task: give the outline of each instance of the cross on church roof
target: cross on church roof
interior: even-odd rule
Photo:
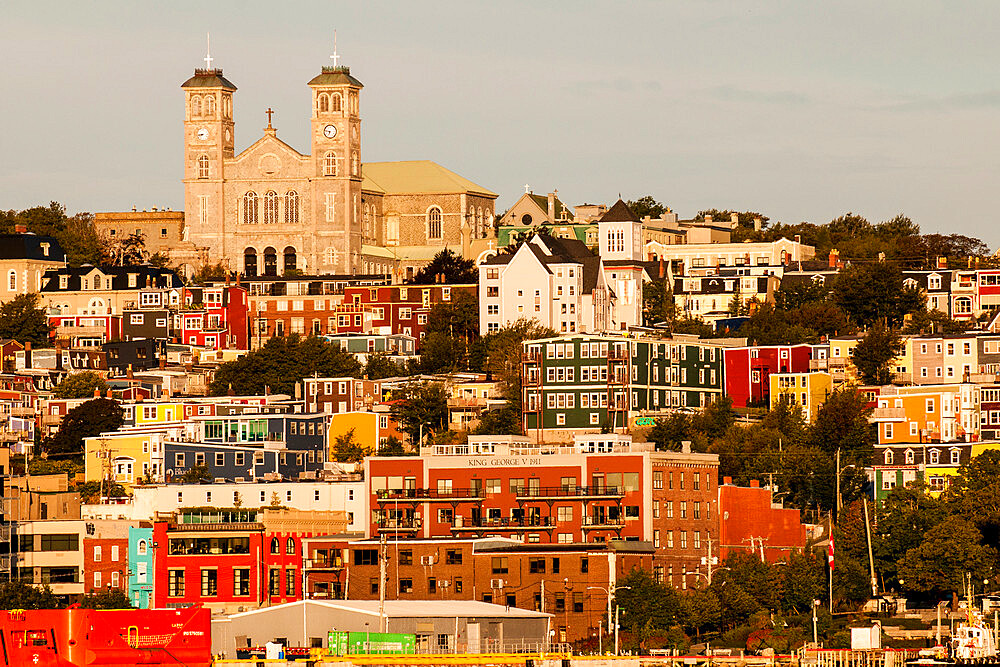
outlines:
[[[266,109],[266,114],[268,118],[268,124],[267,129],[272,129],[271,119],[273,112],[273,111],[269,106],[267,110]]]
[[[210,33],[206,33],[207,39],[207,49],[206,56],[204,59],[206,63],[206,69],[211,69],[211,63],[213,59],[210,55]]]
[[[337,52],[337,33],[335,29],[334,34],[334,48],[333,53],[330,57],[333,61],[334,67],[338,67],[340,57]]]

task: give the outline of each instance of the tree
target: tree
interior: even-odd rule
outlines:
[[[478,300],[475,296],[466,292],[459,292],[451,301],[443,301],[435,304],[428,315],[426,334],[420,346],[421,358],[415,369],[427,373],[443,372],[467,369],[469,346],[478,336],[479,325]]]
[[[874,326],[855,347],[852,356],[853,362],[858,370],[863,383],[871,385],[886,385],[892,382],[894,374],[889,364],[903,352],[903,341],[898,331],[880,326]]]
[[[65,606],[55,595],[48,585],[38,587],[19,581],[0,582],[0,609],[8,610],[15,609],[59,609]]]
[[[124,422],[124,411],[117,401],[104,398],[97,398],[86,402],[68,411],[64,417],[57,433],[45,440],[42,445],[42,449],[50,457],[83,455],[83,439],[118,430]]]
[[[205,482],[211,482],[213,479],[212,475],[206,464],[198,464],[193,466],[180,476],[180,478],[184,483],[197,484]]]
[[[815,280],[805,280],[792,282],[788,281],[775,292],[775,305],[782,310],[792,310],[807,304],[822,302],[829,298],[830,288],[826,285]]]
[[[655,279],[643,285],[643,316],[645,325],[650,326],[662,322],[674,322],[677,317],[677,308],[673,293],[666,279]]]
[[[106,480],[102,483],[101,481],[90,481],[76,484],[76,491],[85,503],[100,503],[100,495],[110,498],[123,498],[129,496],[123,486],[116,482]]]
[[[89,213],[81,213],[68,217],[63,206],[53,200],[48,207],[37,206],[21,211],[10,210],[5,212],[0,212],[0,232],[7,233],[13,232],[16,225],[21,224],[25,225],[29,232],[39,235],[52,237],[56,239],[66,254],[68,265],[77,266],[87,263],[97,265],[105,264],[109,257],[107,242],[97,231],[93,223],[93,215]]]
[[[701,631],[716,626],[722,617],[722,605],[717,595],[709,588],[697,588],[680,597],[681,607],[681,615],[683,619],[683,625],[694,630],[700,635]]]
[[[21,343],[29,342],[35,345],[46,345],[49,341],[51,330],[48,319],[43,309],[39,307],[40,298],[37,293],[19,294],[7,302],[0,304],[0,339],[13,339]]]
[[[620,627],[633,638],[634,648],[639,648],[646,638],[655,632],[662,632],[677,624],[681,614],[681,601],[675,588],[657,582],[648,570],[633,569],[626,575],[618,579],[619,590],[613,594],[621,613]]]
[[[108,386],[104,378],[98,373],[94,371],[83,371],[69,375],[52,390],[57,398],[71,399],[86,398],[94,395],[95,391],[103,394],[107,390]]]
[[[448,393],[443,384],[432,382],[411,383],[394,393],[391,413],[393,417],[401,426],[403,431],[411,435],[411,440],[419,446],[419,439],[421,431],[432,435],[446,428],[448,417],[447,399]]]
[[[261,347],[233,361],[221,364],[210,386],[211,395],[224,395],[231,388],[238,395],[257,395],[265,393],[265,387],[273,393],[293,394],[297,383],[307,376],[332,377],[360,377],[361,365],[354,356],[325,340],[314,336],[304,338],[294,334],[287,337],[272,337]]]
[[[370,448],[365,447],[358,442],[355,437],[355,428],[348,431],[335,437],[332,452],[333,459],[338,462],[355,462],[362,461],[365,457],[371,453]]]
[[[513,404],[507,401],[499,409],[485,410],[481,413],[478,425],[471,431],[475,434],[486,435],[521,435],[521,415]]]
[[[860,454],[865,462],[869,461],[877,439],[874,426],[867,421],[872,412],[865,397],[853,388],[847,387],[833,392],[819,410],[815,421],[809,435],[809,442],[818,448],[833,454],[839,449],[846,453]]]
[[[217,281],[224,280],[229,273],[229,268],[221,261],[215,264],[204,264],[197,269],[190,278],[191,283],[196,285],[203,284],[210,281]]]
[[[879,236],[894,237],[903,237],[918,236],[921,228],[908,217],[901,213],[890,220],[879,223],[875,225],[875,231]]]
[[[391,359],[387,353],[376,353],[368,356],[364,369],[364,376],[370,380],[376,380],[403,375],[406,370]]]
[[[110,250],[115,264],[119,266],[132,266],[141,264],[146,261],[148,254],[145,247],[145,235],[140,231],[136,231],[111,243]]]
[[[658,201],[652,195],[646,195],[634,200],[625,201],[626,206],[640,219],[646,216],[653,218],[659,218],[661,215],[669,210],[665,205]]]
[[[445,248],[436,254],[429,264],[420,269],[410,282],[414,284],[432,284],[438,282],[440,274],[444,276],[444,283],[451,284],[472,284],[478,282],[478,271],[473,260],[465,259],[449,249]]]
[[[952,319],[946,314],[938,310],[930,310],[922,309],[914,312],[905,323],[903,330],[903,334],[952,334],[963,333],[968,325]]]
[[[403,456],[415,454],[417,452],[408,452],[401,441],[394,436],[389,436],[383,444],[379,445],[377,452],[377,456]]]
[[[79,604],[80,608],[87,609],[132,609],[134,607],[128,595],[123,590],[115,588],[109,588],[109,589],[94,593],[85,595],[80,599]]]
[[[946,504],[942,499],[929,495],[927,488],[921,481],[904,486],[897,486],[890,492],[881,505],[877,507],[872,538],[872,545],[875,568],[885,581],[896,581],[898,577],[898,565],[908,551],[918,547],[926,534],[948,516]]]
[[[983,532],[987,544],[997,547],[1000,543],[1000,450],[987,450],[960,466],[957,476],[953,478],[948,490],[946,498],[952,511],[975,524],[978,529]]]
[[[868,264],[852,264],[841,271],[834,287],[834,300],[851,318],[857,325],[866,327],[878,324],[888,327],[897,327],[902,324],[904,316],[924,307],[925,298],[917,288],[904,287],[902,272],[897,266],[886,262],[876,262]]]
[[[904,590],[940,594],[963,590],[965,577],[968,572],[974,581],[991,578],[997,562],[997,553],[993,548],[981,545],[982,535],[972,523],[961,517],[955,516],[946,519],[925,534],[919,546],[908,551],[899,564],[899,574]]]

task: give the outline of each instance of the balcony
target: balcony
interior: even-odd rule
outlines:
[[[432,502],[481,502],[484,498],[484,494],[481,488],[454,488],[445,490],[437,489],[387,489],[377,491],[376,497],[377,503],[389,503],[403,501]]]
[[[493,519],[485,518],[475,521],[459,515],[451,527],[452,532],[473,532],[485,530],[516,531],[527,531],[541,529],[551,529],[555,527],[555,520],[550,517],[541,517],[520,519],[514,518],[503,518]]]
[[[599,516],[585,516],[582,525],[582,530],[621,530],[625,525],[624,519],[619,518],[615,519]]]
[[[906,413],[905,408],[899,407],[880,407],[874,409],[869,421],[874,422],[902,422],[906,420]]]
[[[344,563],[342,558],[313,558],[305,560],[305,569],[310,570],[340,570],[344,568]]]
[[[515,495],[518,500],[575,499],[573,500],[620,498],[624,497],[624,488],[609,486],[562,486],[560,487],[522,487],[518,489]]]
[[[810,359],[809,364],[809,371],[827,371],[831,365],[829,363],[830,359],[825,358],[823,359]]]
[[[417,519],[384,519],[376,523],[377,530],[382,533],[401,533],[416,534],[422,527],[422,521]]]

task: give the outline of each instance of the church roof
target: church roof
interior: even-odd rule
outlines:
[[[380,190],[388,194],[432,193],[442,194],[449,193],[470,193],[494,198],[498,195],[447,169],[431,160],[385,162],[365,163],[362,168],[365,189]]]
[[[601,222],[638,222],[639,218],[635,214],[625,203],[623,200],[619,199],[599,220]]]
[[[323,67],[321,74],[318,75],[308,82],[309,86],[318,85],[350,85],[362,88],[363,84],[357,79],[350,75],[350,67],[342,66],[335,67]]]
[[[237,90],[236,86],[223,76],[223,69],[195,69],[195,74],[181,85],[182,88],[214,88],[221,87],[233,91]]]

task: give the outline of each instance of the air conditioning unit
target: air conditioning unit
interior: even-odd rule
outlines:
[[[491,579],[491,589],[500,589],[504,588],[505,583],[503,579]]]
[[[427,555],[425,556],[421,556],[420,561],[421,565],[430,566],[435,564],[435,557],[432,555]]]

